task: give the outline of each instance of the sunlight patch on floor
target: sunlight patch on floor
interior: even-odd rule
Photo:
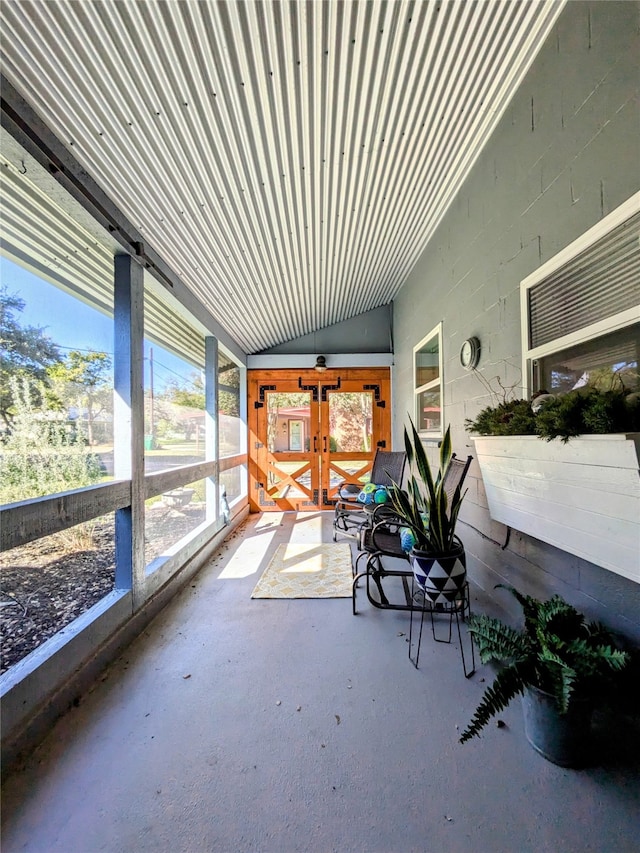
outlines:
[[[323,571],[329,565],[331,556],[321,549],[318,544],[306,543],[287,543],[282,559],[284,564],[279,571],[281,574],[290,573],[311,573]],[[288,567],[287,563],[292,563]]]
[[[219,575],[219,579],[238,579],[248,577],[262,571],[264,557],[269,550],[275,536],[282,524],[282,513],[264,513],[256,522],[254,526],[247,525],[241,530],[245,540],[238,545],[228,564],[224,568]]]

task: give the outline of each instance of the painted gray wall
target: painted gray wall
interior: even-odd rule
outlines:
[[[388,304],[290,341],[266,350],[262,354],[311,354],[344,353],[389,353],[393,352],[392,329],[392,305]]]
[[[638,85],[640,81],[640,4],[636,2],[570,2],[566,8],[489,143],[394,303],[395,366],[394,371],[394,441],[399,447],[405,413],[412,410],[412,347],[442,319],[444,324],[444,393],[445,421],[451,424],[454,447],[459,456],[473,453],[473,444],[462,424],[491,401],[478,378],[459,365],[459,348],[465,338],[476,334],[483,344],[479,371],[487,380],[499,375],[505,384],[521,386],[520,281],[640,189]],[[507,529],[489,518],[479,470],[474,461],[460,531],[468,551],[470,576],[488,591],[504,579],[529,593],[545,597],[557,591],[592,617],[640,642],[640,585],[514,531],[505,551],[495,543],[504,543]]]

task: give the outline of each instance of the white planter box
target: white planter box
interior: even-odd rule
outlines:
[[[584,436],[563,443],[558,439],[548,442],[535,436],[475,437],[474,441],[492,518],[509,526],[640,583],[640,433]]]

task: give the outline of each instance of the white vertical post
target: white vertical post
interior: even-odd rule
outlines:
[[[144,534],[144,409],[143,382],[143,318],[144,296],[143,268],[129,255],[117,255],[114,261],[114,475],[116,479],[131,479],[131,505],[116,511],[115,530],[116,562],[116,588],[132,588],[134,611],[144,602],[145,571]]]
[[[240,424],[239,428],[240,436],[240,449],[244,448],[244,453],[248,452],[248,409],[247,386],[247,368],[243,365],[238,365],[239,373],[239,414]],[[248,470],[246,465],[241,466],[241,482],[244,496],[248,493]]]
[[[205,459],[219,461],[218,398],[218,340],[212,336],[205,336]],[[219,466],[217,466],[215,475],[206,479],[206,521],[211,522],[218,521],[220,513],[220,477]]]

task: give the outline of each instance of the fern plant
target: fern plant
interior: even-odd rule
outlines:
[[[485,692],[469,725],[460,737],[461,744],[477,735],[493,716],[501,711],[528,686],[534,686],[552,695],[559,713],[566,714],[572,702],[593,697],[597,686],[613,671],[620,670],[628,663],[628,653],[614,648],[609,633],[598,623],[587,623],[584,616],[557,595],[546,601],[523,595],[511,586],[497,584],[512,593],[522,607],[525,626],[520,630],[507,626],[499,620],[483,614],[470,616],[469,626],[483,663],[497,662],[506,664],[498,673],[493,683]]]
[[[405,427],[404,440],[410,474],[407,481],[406,491],[402,491],[399,484],[389,491],[391,503],[395,511],[405,520],[413,535],[415,547],[433,554],[445,554],[451,551],[454,544],[456,523],[464,495],[458,485],[449,503],[445,488],[445,476],[451,463],[452,449],[449,426],[445,432],[440,448],[438,471],[434,476],[421,439],[413,423],[410,419],[411,432]]]

